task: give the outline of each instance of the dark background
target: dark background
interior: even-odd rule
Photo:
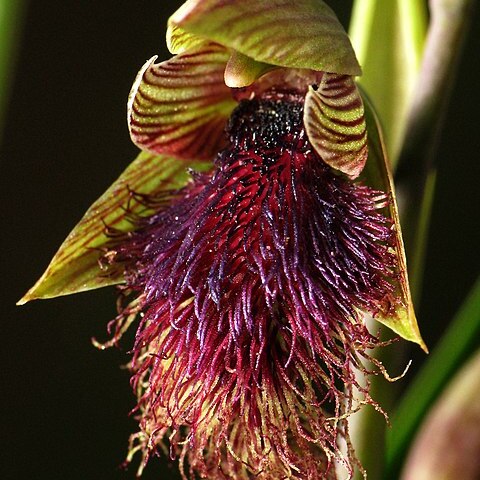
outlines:
[[[3,139],[0,145],[1,173],[1,252],[2,338],[1,357],[0,479],[132,479],[136,468],[125,472],[118,468],[126,454],[127,437],[137,426],[127,415],[134,404],[127,373],[117,366],[127,362],[128,342],[122,350],[97,351],[90,343],[90,337],[106,338],[105,325],[114,314],[115,292],[113,288],[47,301],[37,301],[22,307],[13,306],[44,270],[60,243],[89,206],[136,156],[136,149],[130,142],[125,120],[125,103],[132,81],[145,60],[155,54],[168,59],[164,38],[166,18],[180,5],[180,1],[114,0],[71,2],[31,0],[27,6]],[[478,8],[458,76],[438,154],[439,176],[428,251],[424,297],[417,310],[425,340],[432,348],[474,281],[478,270],[478,186],[480,154],[479,90],[480,56],[479,16]],[[146,471],[144,479],[177,478],[163,461],[153,460]],[[351,1],[331,2],[346,25]],[[418,354],[417,367],[424,357]]]

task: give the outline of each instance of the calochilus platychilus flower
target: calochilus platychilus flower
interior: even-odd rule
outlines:
[[[347,36],[331,9],[322,0],[281,0],[255,1],[188,0],[169,20],[166,42],[174,57],[164,62],[147,61],[136,78],[128,102],[128,121],[132,139],[143,151],[104,195],[95,202],[61,247],[43,276],[21,302],[117,284],[120,292],[118,317],[110,324],[114,344],[134,321],[138,323],[131,363],[140,431],[131,438],[129,458],[139,449],[143,454],[142,468],[151,453],[163,450],[178,458],[183,478],[234,479],[335,479],[338,463],[352,476],[356,461],[349,439],[347,416],[365,402],[377,405],[357,379],[371,349],[382,344],[377,335],[366,328],[366,317],[372,317],[404,338],[422,344],[409,293],[405,261],[392,184],[374,115],[353,80],[361,71]]]

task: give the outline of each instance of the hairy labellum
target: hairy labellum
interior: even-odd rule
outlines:
[[[128,291],[137,293],[135,307],[126,308],[123,317],[141,311],[132,364],[134,386],[137,392],[141,432],[135,436],[132,448],[141,447],[146,455],[158,448],[169,448],[172,456],[179,456],[182,476],[215,479],[335,479],[335,463],[341,462],[351,474],[355,460],[350,447],[343,454],[338,443],[343,436],[349,446],[346,415],[359,406],[355,394],[371,403],[367,388],[356,384],[355,369],[363,369],[361,360],[379,341],[365,328],[364,315],[386,314],[396,306],[393,278],[396,267],[393,226],[381,213],[387,202],[386,195],[333,173],[309,144],[303,125],[303,97],[291,92],[271,91],[251,100],[243,100],[232,115],[227,128],[229,146],[217,155],[214,170],[209,174],[193,174],[193,181],[186,187],[161,198],[150,197],[145,200],[156,212],[149,217],[137,219],[137,230],[116,240],[105,258],[113,264],[124,265]]]

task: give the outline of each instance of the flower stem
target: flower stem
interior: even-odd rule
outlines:
[[[475,4],[474,0],[430,0],[431,25],[428,32],[424,55],[408,116],[406,132],[404,138],[396,176],[396,183],[407,255],[411,261],[409,267],[411,281],[415,287],[414,300],[420,297],[426,235],[432,200],[435,166],[434,158],[450,95],[452,91],[462,48]]]
[[[376,410],[370,405],[366,405],[358,412],[353,415],[349,421],[351,437],[354,443],[356,454],[367,474],[369,480],[379,480],[383,478],[386,454],[385,449],[388,425],[388,421],[382,413]],[[369,378],[370,384],[370,395],[387,414],[393,410],[395,399],[398,395],[399,384],[389,383],[383,375],[379,374]],[[397,342],[386,348],[379,348],[370,354],[384,364],[391,374],[395,375],[403,370],[407,362],[405,355],[403,342]],[[381,341],[389,341],[393,336],[391,332],[384,330],[381,334]],[[373,332],[378,330],[378,323],[372,319],[368,319],[368,327]],[[360,480],[364,478],[358,469],[355,473],[354,480]],[[364,384],[366,379],[359,374],[358,381]],[[369,364],[365,367],[373,369],[373,365]]]
[[[401,145],[396,180],[397,192],[407,254],[410,261],[409,268],[413,299],[418,301],[421,289],[425,248],[435,182],[435,166],[433,161],[439,133],[443,124],[444,114],[453,85],[457,65],[474,4],[473,0],[430,0],[431,22],[427,38],[424,54],[407,117],[407,122]],[[368,473],[368,479],[394,478],[382,475],[383,467],[383,440],[385,436],[385,420],[374,412],[364,409],[355,416],[352,437],[360,459]],[[391,411],[395,394],[393,385],[385,386],[381,377],[373,377],[371,381],[371,394],[387,412]],[[398,351],[397,362],[404,358],[405,352]],[[395,368],[387,359],[381,358],[389,368]],[[387,460],[390,464],[398,459],[392,460],[390,452]]]
[[[420,65],[424,47],[427,24],[426,5],[424,1],[412,0],[355,0],[352,12],[350,27],[350,36],[364,74],[357,79],[370,97],[383,123],[386,144],[392,168],[394,171],[404,134],[407,115]]]

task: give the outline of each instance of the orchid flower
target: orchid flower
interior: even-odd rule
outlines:
[[[189,0],[170,18],[166,41],[174,57],[160,64],[151,58],[138,73],[128,100],[128,119],[131,137],[142,153],[99,200],[95,202],[61,247],[43,276],[21,301],[51,297],[115,284],[119,285],[118,317],[111,322],[112,340],[103,346],[117,343],[130,324],[138,322],[130,369],[138,403],[136,410],[141,431],[131,437],[129,459],[138,450],[144,452],[142,466],[153,452],[167,450],[178,459],[183,478],[236,479],[322,479],[337,479],[336,466],[342,466],[350,479],[358,463],[348,434],[348,416],[367,402],[381,410],[357,375],[369,373],[365,362],[372,359],[375,371],[387,375],[383,366],[369,355],[370,350],[385,344],[365,325],[370,316],[402,337],[423,346],[412,305],[393,187],[375,115],[356,86],[355,78],[361,71],[346,33],[330,8],[322,0],[283,0],[253,1]]]

